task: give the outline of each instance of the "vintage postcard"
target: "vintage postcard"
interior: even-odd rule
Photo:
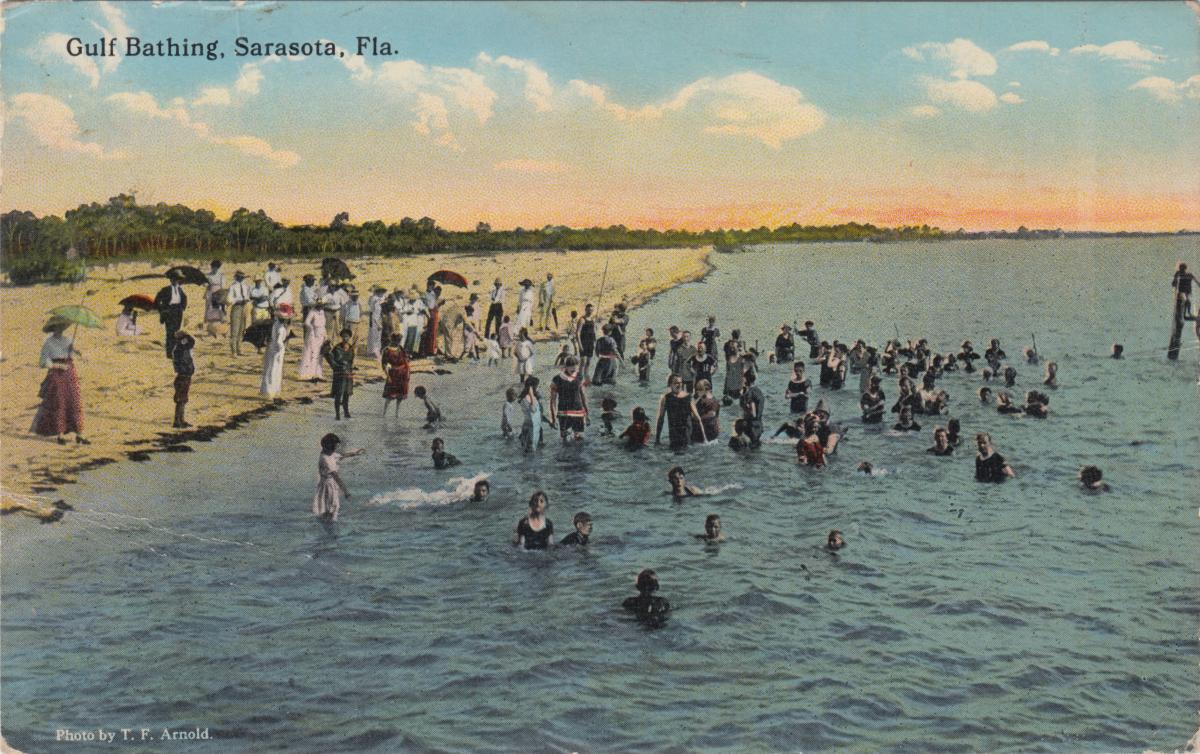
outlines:
[[[0,499],[0,752],[49,752],[1173,752],[1198,750],[1197,548],[1200,207],[1200,6],[1195,2],[1107,3],[107,2],[5,2],[0,10]]]

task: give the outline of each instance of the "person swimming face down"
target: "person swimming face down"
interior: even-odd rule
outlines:
[[[479,480],[474,486],[471,501],[474,502],[485,502],[490,494],[490,483],[485,480]]]

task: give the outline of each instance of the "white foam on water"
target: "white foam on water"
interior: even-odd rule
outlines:
[[[479,472],[471,477],[457,477],[449,479],[452,489],[428,491],[417,488],[404,488],[373,496],[365,504],[374,506],[391,505],[404,511],[427,506],[437,506],[469,501],[473,496],[475,485],[480,481],[488,479],[489,473]]]

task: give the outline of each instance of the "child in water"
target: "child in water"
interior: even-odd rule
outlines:
[[[983,386],[978,391],[978,396],[981,404],[985,405],[990,404],[992,392],[990,388]]]
[[[359,449],[343,453],[337,452],[342,442],[338,435],[330,433],[322,437],[320,442],[322,451],[318,463],[318,480],[312,504],[313,515],[332,521],[337,521],[342,499],[350,500],[349,492],[339,473],[340,460],[361,455],[364,451]]]
[[[1004,369],[1003,375],[1006,388],[1007,387],[1013,387],[1016,382],[1017,372],[1014,367],[1009,366]]]
[[[686,483],[684,468],[675,465],[667,474],[667,478],[671,486],[671,495],[677,499],[685,497],[700,495],[700,490]]]
[[[1111,491],[1111,487],[1102,481],[1103,475],[1101,469],[1094,465],[1086,465],[1081,468],[1079,472],[1079,481],[1084,491],[1094,493],[1107,492]]]
[[[625,439],[627,448],[631,450],[643,447],[647,444],[651,431],[647,416],[643,408],[635,407],[632,412],[632,423],[620,434],[620,439]]]
[[[575,530],[569,534],[560,541],[560,546],[587,546],[592,528],[592,517],[586,512],[577,512],[573,519]]]
[[[751,448],[751,438],[748,432],[747,422],[743,419],[738,418],[733,424],[732,435],[729,441],[729,446],[732,450],[739,451],[745,450]]]
[[[826,549],[831,553],[835,553],[845,547],[846,543],[841,532],[837,530],[831,530],[827,537]]]
[[[660,626],[666,621],[670,609],[670,603],[664,598],[653,595],[660,588],[656,573],[650,569],[645,569],[638,574],[635,584],[638,591],[638,596],[626,598],[621,606],[626,610],[633,613],[640,623],[652,626]]]
[[[715,544],[725,540],[724,534],[722,533],[720,516],[716,514],[709,514],[706,518],[704,526],[706,533],[693,535],[695,539],[701,540],[707,544]]]
[[[645,341],[639,344],[637,354],[631,359],[631,363],[635,366],[637,370],[639,383],[644,385],[649,383],[650,366],[652,358],[645,346]]]
[[[1045,369],[1045,377],[1043,383],[1044,386],[1054,389],[1058,388],[1057,375],[1057,363],[1054,361],[1047,361]]]
[[[514,434],[513,424],[521,415],[521,410],[517,402],[518,392],[515,387],[509,387],[506,391],[506,402],[502,409],[502,414],[501,429],[504,439],[511,439]]]
[[[432,458],[435,469],[446,469],[457,465],[461,462],[454,456],[444,451],[444,441],[440,438],[435,438],[431,443]]]
[[[427,412],[427,420],[424,429],[432,429],[439,428],[442,423],[442,415],[439,407],[430,400],[426,389],[422,386],[417,386],[414,390],[414,395],[423,401]]]
[[[618,418],[617,410],[617,401],[612,395],[607,395],[602,398],[601,405],[602,410],[601,417],[603,428],[602,435],[610,436],[614,434],[613,422]]]

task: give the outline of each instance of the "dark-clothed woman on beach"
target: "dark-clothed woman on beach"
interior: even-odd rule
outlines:
[[[56,436],[59,444],[66,444],[65,433],[75,433],[77,443],[87,444],[87,440],[82,437],[83,418],[81,393],[72,355],[81,355],[74,347],[73,341],[65,336],[65,331],[72,324],[62,320],[53,319],[42,329],[49,334],[44,343],[40,356],[40,366],[48,370],[38,393],[42,401],[31,426],[31,431],[40,436]]]

